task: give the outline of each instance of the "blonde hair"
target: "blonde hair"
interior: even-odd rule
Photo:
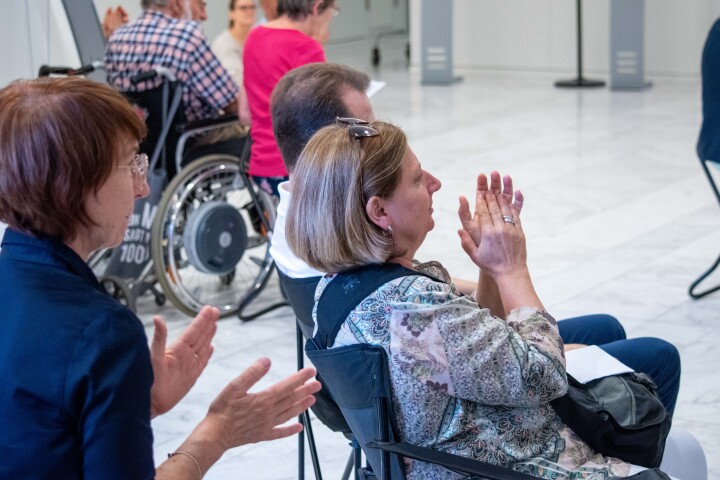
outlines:
[[[380,136],[355,138],[350,135],[346,125],[332,125],[319,130],[311,139],[300,155],[294,174],[292,197],[286,228],[288,244],[294,253],[312,267],[323,272],[334,273],[373,263],[383,263],[392,256],[393,239],[367,217],[366,210],[367,201],[372,197],[388,198],[399,184],[402,164],[407,150],[407,138],[400,128],[384,122],[376,122],[371,125],[379,132]]]

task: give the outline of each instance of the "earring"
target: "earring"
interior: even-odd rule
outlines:
[[[386,231],[386,232],[389,237],[392,237],[393,235],[393,230],[391,226],[389,224],[386,230]]]

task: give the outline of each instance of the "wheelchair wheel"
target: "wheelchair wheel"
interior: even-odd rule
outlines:
[[[256,294],[264,286],[272,260],[269,254],[270,236],[275,220],[275,203],[272,197],[252,183],[236,157],[228,155],[210,155],[196,160],[179,172],[164,192],[153,221],[152,234],[152,256],[158,280],[167,296],[177,308],[190,315],[195,315],[205,304],[219,307],[222,316],[235,315],[245,299]]]
[[[87,261],[88,265],[93,271],[96,277],[100,278],[104,276],[106,271],[109,260],[112,255],[112,249],[106,248],[92,253]]]
[[[99,282],[101,286],[107,293],[121,304],[125,306],[132,311],[136,313],[136,299],[129,285],[122,279],[111,275],[107,275],[100,278]]]

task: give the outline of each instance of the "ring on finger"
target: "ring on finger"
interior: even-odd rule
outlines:
[[[509,224],[515,225],[515,221],[512,216],[508,215],[503,215],[502,217],[504,222],[507,223],[511,223]]]

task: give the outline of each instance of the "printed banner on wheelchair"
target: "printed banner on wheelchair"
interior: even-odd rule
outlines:
[[[113,250],[105,275],[113,275],[121,278],[138,280],[150,260],[151,252],[151,232],[153,220],[166,183],[165,175],[151,172],[148,176],[148,183],[150,187],[150,193],[147,198],[136,200],[134,211],[130,218],[129,224],[123,242]]]

